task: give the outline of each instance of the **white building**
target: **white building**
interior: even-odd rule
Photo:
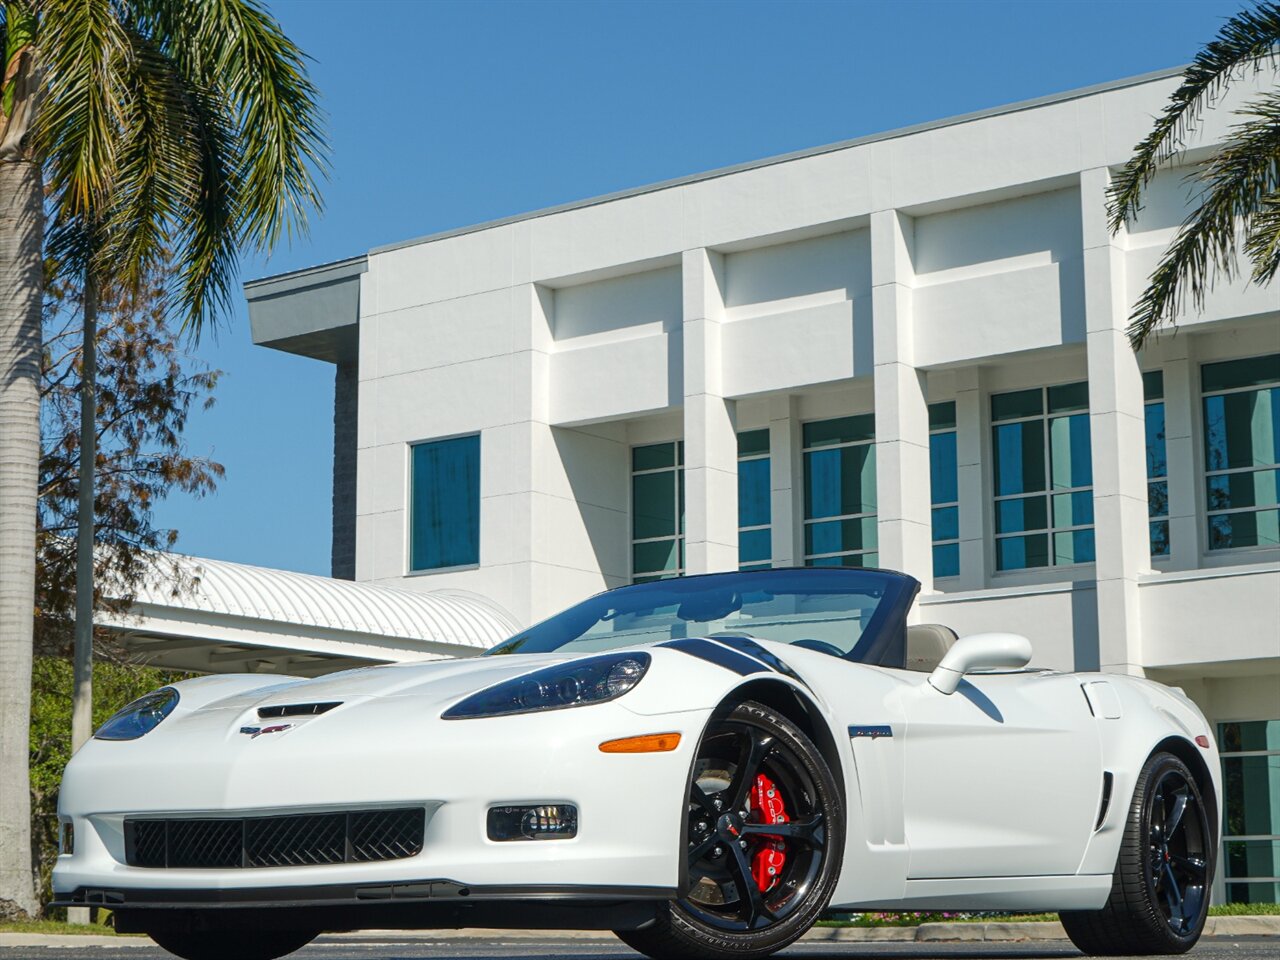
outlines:
[[[333,575],[415,590],[457,589],[488,597],[526,625],[590,593],[644,577],[733,569],[742,564],[865,564],[906,570],[923,583],[917,616],[968,632],[996,629],[1028,634],[1041,666],[1137,672],[1183,686],[1218,724],[1227,771],[1226,895],[1235,900],[1277,900],[1280,879],[1280,289],[1222,282],[1199,311],[1135,357],[1124,334],[1130,309],[1189,206],[1183,168],[1158,178],[1139,222],[1113,237],[1105,222],[1106,187],[1178,82],[1170,71],[717,171],[376,249],[363,256],[248,284],[255,341],[336,364]],[[1185,163],[1201,162],[1231,123],[1231,101],[1208,117]],[[1276,80],[1267,74],[1245,80],[1237,96]]]

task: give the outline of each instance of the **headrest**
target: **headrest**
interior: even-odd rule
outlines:
[[[906,669],[924,672],[932,672],[958,638],[956,632],[947,626],[938,624],[915,624],[907,626],[906,656]]]

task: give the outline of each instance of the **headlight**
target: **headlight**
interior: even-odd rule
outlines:
[[[166,687],[137,699],[120,710],[105,722],[94,734],[96,739],[114,741],[134,740],[141,737],[152,730],[172,712],[179,700],[178,690]]]
[[[444,712],[443,719],[464,719],[522,714],[582,706],[610,701],[622,696],[638,684],[648,669],[651,659],[647,653],[626,653],[601,656],[548,667],[501,683],[468,697]]]

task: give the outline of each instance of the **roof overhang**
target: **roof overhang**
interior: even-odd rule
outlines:
[[[357,336],[360,307],[360,277],[367,269],[367,256],[360,256],[245,284],[253,341],[257,344],[334,363],[352,360],[357,356]]]
[[[453,591],[420,592],[199,558],[175,556],[159,561],[125,612],[100,611],[95,618],[135,660],[151,665],[194,672],[243,672],[310,676],[379,663],[477,656],[516,631],[514,622],[506,613],[481,597]]]

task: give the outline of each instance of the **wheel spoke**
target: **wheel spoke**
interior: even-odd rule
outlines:
[[[712,799],[695,780],[691,785],[689,802],[710,817],[712,822],[720,815],[720,811],[716,808]]]
[[[688,857],[688,862],[691,868],[713,850],[719,841],[719,839],[714,833],[697,844],[689,850]]]
[[[1166,842],[1172,837],[1179,827],[1187,808],[1189,801],[1189,793],[1185,788],[1175,794],[1173,807],[1166,820],[1163,829],[1163,835]]]
[[[1191,857],[1171,854],[1172,863],[1176,865],[1186,877],[1194,881],[1204,882],[1207,871],[1207,864],[1204,859],[1197,857]]]
[[[825,841],[825,834],[822,814],[816,814],[810,818],[777,824],[753,823],[743,824],[742,833],[748,836],[754,835],[773,836],[796,841],[807,846],[817,849],[823,848]]]
[[[1171,920],[1175,921],[1181,931],[1186,925],[1185,899],[1170,866],[1166,864],[1165,873],[1169,882],[1167,889],[1167,895],[1171,911]]]
[[[772,745],[774,739],[766,734],[747,728],[743,733],[745,741],[740,750],[737,764],[732,781],[725,792],[728,809],[732,811],[740,811],[746,809],[748,795],[760,766]]]
[[[746,854],[739,843],[730,843],[731,869],[743,908],[744,920],[749,930],[777,919],[767,906],[753,876]]]

